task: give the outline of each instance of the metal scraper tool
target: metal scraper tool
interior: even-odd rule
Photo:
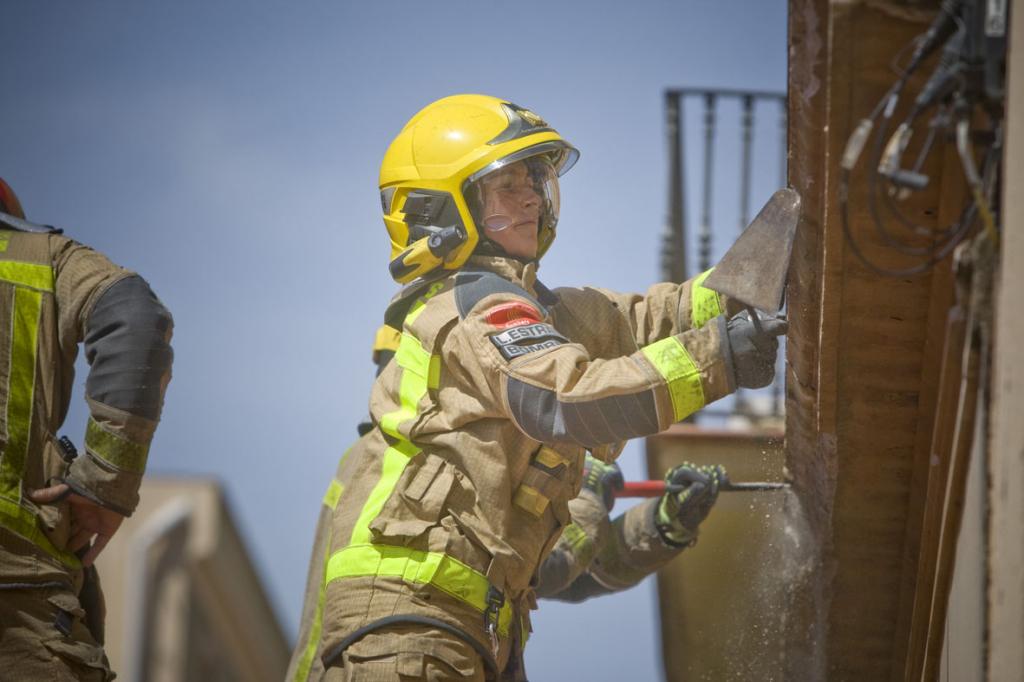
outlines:
[[[775,192],[769,200],[724,256],[702,285],[739,301],[747,307],[754,324],[760,329],[756,310],[777,314],[782,308],[785,285],[796,229],[800,216],[801,197],[795,190],[787,188]]]

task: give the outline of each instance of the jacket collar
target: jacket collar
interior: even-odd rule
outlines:
[[[535,294],[536,276],[538,264],[534,262],[525,263],[514,258],[498,256],[473,255],[469,258],[463,268],[467,270],[486,270],[494,273],[522,287],[531,293]]]
[[[525,263],[510,257],[486,255],[475,255],[470,257],[460,270],[484,270],[494,273],[520,286],[534,296],[538,296],[536,274],[538,264],[534,262]],[[426,278],[412,282],[397,293],[392,299],[385,314],[385,324],[397,329],[401,329],[403,320],[412,302],[432,283],[446,276],[453,275],[460,271],[448,271],[438,270]],[[546,288],[540,285],[546,293]]]

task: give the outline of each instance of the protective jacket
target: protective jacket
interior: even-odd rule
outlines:
[[[0,214],[0,425],[0,590],[39,587],[65,587],[77,593],[82,581],[81,563],[66,547],[70,534],[69,503],[37,505],[28,499],[28,492],[64,481],[77,493],[128,516],[138,503],[138,490],[170,373],[172,319],[143,278],[110,262],[105,256],[57,232]],[[90,367],[85,393],[90,412],[81,454],[58,442],[58,431],[67,413],[73,385],[74,365],[80,342]]]
[[[685,546],[666,543],[657,530],[656,517],[659,499],[650,500],[632,507],[611,521],[602,503],[594,493],[585,490],[569,504],[572,521],[566,528],[550,553],[541,564],[535,589],[537,597],[578,603],[593,597],[632,588],[644,578],[658,570],[682,552]]]
[[[604,460],[617,456],[625,439],[655,433],[734,389],[722,324],[703,324],[724,312],[722,299],[696,282],[654,285],[645,296],[617,294],[594,288],[549,290],[535,281],[535,266],[507,258],[474,256],[461,271],[408,287],[391,304],[387,318],[402,320],[398,351],[374,384],[369,407],[374,428],[359,440],[343,460],[338,476],[349,485],[334,496],[329,547],[324,552],[323,658],[328,663],[383,620],[404,617],[427,618],[463,633],[504,668],[529,631],[527,611],[535,605],[530,579],[569,521],[568,502],[578,494],[585,448]]]

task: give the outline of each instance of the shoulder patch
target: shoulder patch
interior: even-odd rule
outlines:
[[[519,356],[568,343],[567,339],[551,326],[545,323],[537,323],[512,327],[503,332],[492,335],[490,339],[506,360],[511,360]]]
[[[546,315],[546,311],[534,298],[531,294],[521,287],[494,273],[486,271],[471,271],[463,270],[456,275],[455,284],[455,298],[460,317],[464,319],[473,308],[486,296],[497,293],[510,293],[527,299],[538,309],[542,317]]]
[[[538,310],[528,304],[519,302],[511,302],[494,306],[487,311],[485,320],[491,325],[501,329],[535,323],[542,322],[543,318]]]

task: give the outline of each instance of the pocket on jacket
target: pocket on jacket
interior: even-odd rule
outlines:
[[[347,673],[346,682],[357,682],[361,680],[398,679],[420,680],[424,682],[449,682],[455,680],[484,680],[484,664],[471,645],[452,635],[434,629],[416,631],[416,626],[400,625],[370,634],[354,643],[345,653],[343,668]]]
[[[45,647],[65,664],[81,680],[109,682],[114,676],[109,667],[109,663],[102,647],[95,642],[83,622],[84,612],[77,598],[69,592],[57,592],[46,599],[55,608],[56,620],[60,622],[54,625],[54,637],[42,640]]]
[[[43,642],[51,653],[60,659],[71,669],[78,679],[87,681],[108,682],[114,678],[102,648],[96,645],[80,641],[67,639],[51,639]]]
[[[533,456],[520,484],[513,496],[513,505],[535,518],[543,518],[550,509],[557,522],[564,525],[568,519],[568,501],[578,492],[579,471],[580,467],[572,453],[563,453],[549,445],[542,445]]]
[[[439,456],[420,452],[409,461],[378,516],[369,525],[376,539],[394,541],[407,544],[438,524],[444,514],[446,501],[454,483],[454,467]]]

